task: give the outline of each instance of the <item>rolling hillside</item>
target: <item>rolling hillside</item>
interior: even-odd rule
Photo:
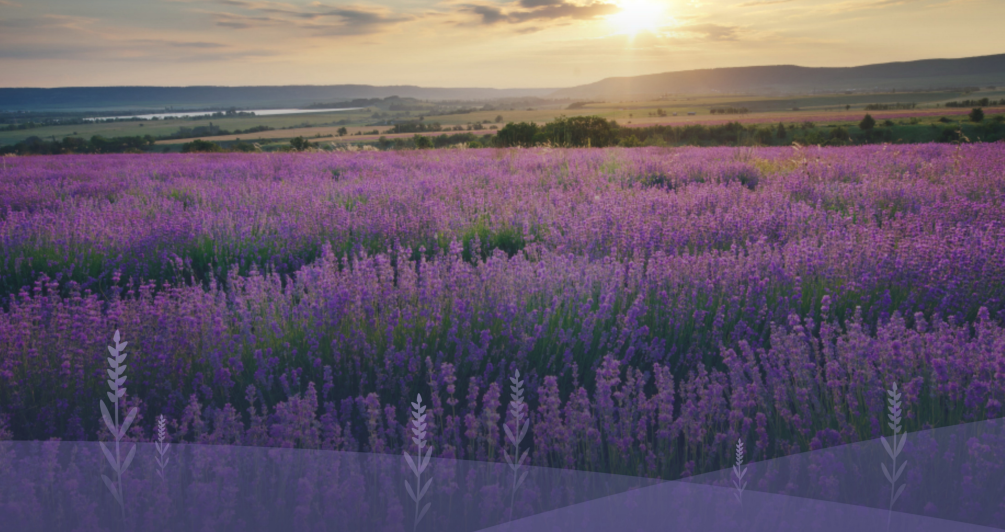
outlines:
[[[840,68],[815,68],[790,65],[722,68],[673,72],[640,76],[609,78],[593,83],[555,91],[550,96],[556,98],[589,98],[657,96],[668,93],[708,93],[714,91],[726,93],[803,93],[816,91],[873,90],[917,90],[972,86],[1005,85],[1005,54],[957,59],[935,59]]]

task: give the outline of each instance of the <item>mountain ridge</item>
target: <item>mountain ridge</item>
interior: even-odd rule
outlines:
[[[710,92],[776,92],[817,90],[826,91],[879,89],[899,89],[912,90],[967,86],[974,84],[1005,83],[1005,54],[990,55],[953,59],[930,59],[870,64],[851,67],[806,67],[795,65],[773,65],[686,70],[636,76],[611,77],[592,83],[557,90],[548,96],[555,98],[588,98],[618,96],[624,97],[673,93]]]

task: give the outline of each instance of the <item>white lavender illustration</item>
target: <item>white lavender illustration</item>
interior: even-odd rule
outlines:
[[[102,474],[102,479],[109,490],[120,506],[123,519],[125,514],[122,485],[122,475],[133,460],[137,447],[133,445],[123,460],[121,453],[121,442],[135,418],[138,411],[137,407],[132,408],[121,425],[119,423],[119,400],[126,394],[126,389],[123,385],[126,380],[124,373],[126,369],[124,362],[127,355],[123,352],[128,342],[120,342],[120,332],[116,330],[113,337],[116,346],[107,346],[111,356],[107,359],[110,367],[107,371],[109,378],[108,383],[110,390],[107,394],[114,407],[114,417],[110,412],[103,400],[99,401],[103,420],[114,439],[114,456],[103,440],[99,442],[101,449],[116,475],[114,483],[108,476]]]
[[[742,506],[742,495],[747,483],[744,478],[747,472],[747,468],[744,464],[744,446],[742,440],[738,440],[736,445],[735,458],[735,462],[732,469],[734,477],[733,483],[735,488],[734,496]]]
[[[528,454],[529,448],[520,454],[520,445],[529,430],[530,422],[529,416],[525,421],[523,417],[526,404],[523,397],[523,389],[524,381],[520,379],[520,374],[518,369],[514,376],[510,377],[511,387],[510,416],[514,421],[517,433],[513,432],[508,424],[503,425],[507,439],[513,446],[514,453],[511,457],[506,448],[503,449],[505,458],[513,472],[513,482],[511,490],[510,519],[512,519],[514,501],[516,492],[527,476],[528,471],[519,472]]]
[[[895,382],[891,390],[887,390],[889,407],[889,425],[893,432],[892,446],[882,435],[880,439],[887,453],[892,461],[892,468],[888,469],[886,463],[881,463],[882,471],[891,485],[891,491],[888,514],[888,529],[892,515],[892,508],[906,487],[906,483],[897,488],[897,483],[907,464],[905,459],[898,468],[897,459],[903,450],[908,434],[900,434],[901,429],[901,395]]]
[[[409,467],[416,478],[414,490],[406,479],[405,484],[407,492],[415,504],[415,510],[413,528],[413,532],[429,509],[431,504],[427,502],[420,510],[419,506],[433,479],[429,478],[423,486],[422,481],[422,474],[426,469],[430,461],[432,450],[432,444],[424,451],[426,444],[426,406],[422,405],[422,396],[418,393],[416,402],[411,403],[412,411],[411,429],[413,434],[412,441],[417,445],[417,454],[414,460],[405,450],[404,456]]]
[[[162,415],[157,417],[156,428],[157,440],[154,447],[159,455],[155,458],[158,466],[157,473],[163,480],[165,478],[164,473],[166,467],[170,459],[166,454],[171,444],[165,442],[167,436],[166,423],[166,418]]]

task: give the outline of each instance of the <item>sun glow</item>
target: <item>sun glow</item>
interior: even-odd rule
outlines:
[[[634,35],[642,31],[647,31],[655,34],[661,20],[665,18],[664,8],[660,3],[653,0],[620,0],[618,4],[620,11],[608,18],[610,22],[622,33]]]

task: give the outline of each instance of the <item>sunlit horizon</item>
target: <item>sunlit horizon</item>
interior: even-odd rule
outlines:
[[[414,85],[432,87],[556,88],[591,83],[605,78],[710,68],[789,64],[812,67],[851,66],[899,61],[991,55],[1005,52],[1005,46],[991,49],[980,35],[994,36],[1005,15],[1005,2],[988,0],[638,0],[381,0],[348,2],[241,0],[104,0],[82,2],[69,0],[0,0],[0,67],[5,87],[259,85]]]

